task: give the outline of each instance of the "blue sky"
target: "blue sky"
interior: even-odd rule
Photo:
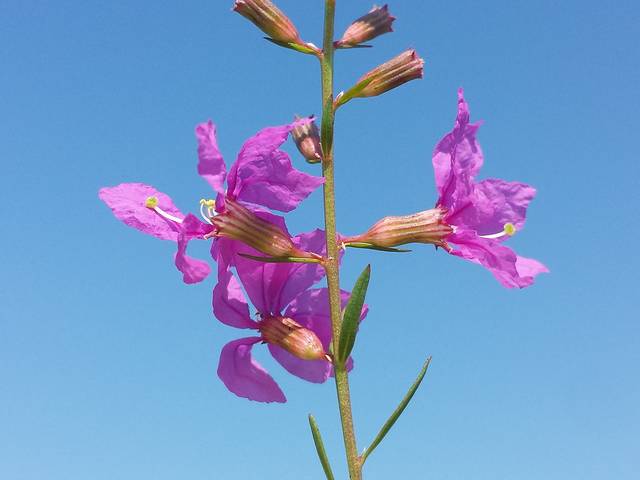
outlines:
[[[527,290],[506,291],[484,269],[424,246],[404,256],[354,250],[345,257],[341,283],[348,289],[366,263],[371,262],[370,313],[357,340],[352,388],[359,447],[367,445],[429,354],[435,359],[420,391],[391,434],[366,463],[366,478],[509,479],[633,479],[638,477],[640,412],[638,299],[640,184],[636,115],[640,99],[640,5],[635,1],[517,1],[402,2],[391,3],[396,32],[377,39],[373,49],[338,52],[336,89],[345,89],[364,72],[411,46],[426,59],[425,78],[376,99],[353,101],[338,113],[336,139],[338,228],[345,233],[359,232],[384,215],[409,213],[432,207],[436,197],[430,163],[431,148],[454,123],[457,87],[464,86],[473,118],[485,120],[479,138],[486,156],[482,176],[524,181],[539,189],[524,230],[509,241],[519,253],[543,260],[553,271]],[[213,280],[185,287],[172,265],[173,247],[120,225],[96,197],[99,187],[141,180],[169,193],[184,211],[193,210],[209,188],[196,174],[195,124],[209,118],[217,123],[221,150],[230,164],[243,141],[264,126],[287,123],[294,114],[319,113],[319,71],[314,59],[269,45],[251,24],[230,11],[232,2],[3,1],[0,7],[0,159],[0,202],[5,220],[0,258],[0,475],[7,479],[322,479],[305,418],[312,411],[320,424],[336,473],[345,470],[333,386],[308,384],[289,376],[262,351],[256,354],[289,396],[287,405],[259,405],[229,394],[215,374],[220,347],[239,333],[212,318],[210,303]],[[308,40],[320,44],[322,1],[278,1]],[[317,227],[322,216],[318,192],[287,219],[294,233]],[[337,33],[372,6],[361,0],[338,3]],[[294,163],[311,173],[319,171],[294,156]],[[192,250],[206,259],[206,245]]]

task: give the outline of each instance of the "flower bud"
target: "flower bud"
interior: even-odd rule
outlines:
[[[281,11],[269,0],[236,0],[234,5],[233,10],[237,12],[252,22],[272,39],[279,42],[286,43],[302,43],[297,30],[289,18]]]
[[[215,227],[215,236],[229,238],[240,241],[271,257],[281,258],[285,257],[308,258],[318,258],[314,254],[300,250],[294,244],[290,236],[278,226],[260,218],[243,206],[233,200],[226,198],[224,210],[210,219]]]
[[[361,246],[366,246],[386,248],[391,248],[410,243],[421,243],[432,244],[450,250],[446,240],[447,236],[453,233],[454,229],[443,220],[447,212],[440,207],[406,216],[393,216],[385,217],[377,222],[365,233],[355,236],[342,238],[344,245],[354,244]]]
[[[322,159],[322,149],[319,131],[315,123],[313,116],[308,117],[310,118],[297,122],[291,133],[294,141],[298,149],[305,159],[310,163],[319,163]],[[296,116],[296,121],[300,118]]]
[[[345,92],[340,94],[336,99],[336,106],[340,106],[353,98],[362,97],[370,97],[379,95],[412,80],[422,78],[423,74],[423,70],[424,60],[418,56],[415,50],[410,49],[370,71],[360,78],[354,87]]]
[[[387,4],[382,7],[374,6],[367,14],[359,18],[352,23],[343,34],[342,38],[335,43],[335,48],[350,48],[373,39],[378,36],[393,31],[392,24],[395,18],[389,14]]]
[[[279,346],[295,356],[304,360],[330,360],[330,357],[325,353],[324,348],[319,338],[313,331],[302,326],[290,318],[278,316],[276,317],[267,317],[259,321],[258,327],[265,342]]]

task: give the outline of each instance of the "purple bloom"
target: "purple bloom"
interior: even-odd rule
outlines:
[[[258,209],[264,207],[287,212],[292,210],[317,187],[323,183],[322,178],[312,176],[294,169],[287,154],[279,149],[293,128],[305,119],[288,125],[265,128],[246,141],[228,174],[222,157],[218,149],[214,126],[211,121],[199,125],[196,129],[198,144],[198,173],[211,185],[218,195],[217,202],[213,200],[202,200],[200,209],[205,221],[201,221],[193,215],[185,215],[176,208],[169,196],[148,185],[137,183],[126,183],[113,187],[104,187],[99,192],[99,196],[112,210],[115,216],[124,223],[143,232],[161,239],[175,241],[178,247],[175,259],[176,267],[182,272],[185,283],[194,283],[202,280],[211,272],[208,263],[186,256],[187,243],[193,239],[206,239],[219,233],[213,217],[225,214],[225,200],[240,201],[250,204],[254,212],[248,212],[270,223],[278,222],[276,216]],[[224,269],[233,259],[225,257],[225,264],[219,267]],[[224,190],[225,178],[229,187]]]
[[[501,284],[509,288],[530,286],[535,276],[548,270],[544,265],[536,260],[518,256],[501,242],[524,226],[527,207],[537,191],[527,184],[496,179],[474,180],[483,163],[483,156],[476,138],[480,123],[470,124],[468,107],[461,88],[458,93],[458,112],[454,129],[442,138],[435,148],[432,159],[439,196],[436,208],[444,212],[442,221],[453,228],[453,233],[446,235],[446,241],[456,247],[448,249],[449,253],[482,265],[491,271]]]
[[[238,257],[234,265],[239,281],[230,270],[219,273],[219,282],[214,289],[213,300],[214,315],[222,322],[236,328],[257,330],[258,335],[234,340],[223,347],[218,368],[218,375],[230,391],[241,397],[263,402],[286,402],[285,397],[275,381],[251,356],[251,350],[254,344],[261,342],[266,343],[271,354],[287,371],[310,382],[322,383],[331,375],[332,366],[327,356],[332,335],[327,288],[310,288],[324,276],[323,268],[316,264],[282,263],[264,263]],[[294,237],[294,243],[303,250],[322,253],[325,242],[324,232],[317,230]],[[253,321],[242,287],[256,310],[258,319]],[[255,250],[236,242],[236,247],[244,253],[255,254]],[[349,292],[342,292],[343,308],[349,297]],[[363,307],[361,319],[367,314],[367,307]]]
[[[341,242],[347,246],[370,248],[393,249],[398,246],[411,243],[426,243],[441,247],[452,254],[482,265],[491,271],[503,286],[523,288],[532,284],[535,276],[549,270],[536,260],[518,256],[502,242],[524,226],[527,206],[535,195],[535,189],[526,184],[495,179],[476,181],[475,177],[483,164],[483,155],[475,137],[480,124],[470,124],[468,107],[460,90],[456,123],[453,130],[442,138],[434,150],[433,157],[436,185],[440,195],[435,208],[410,215],[384,217],[362,234],[341,238]]]

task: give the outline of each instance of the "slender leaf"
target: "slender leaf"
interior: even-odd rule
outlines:
[[[356,45],[348,45],[350,46],[344,45],[334,45],[336,49],[349,49],[366,48],[370,48],[374,47],[372,45],[364,44],[360,44]],[[338,42],[334,42],[334,44],[336,43]]]
[[[369,447],[366,448],[361,455],[362,463],[364,463],[366,459],[370,454],[379,444],[381,442],[405,409],[420,385],[426,373],[431,361],[431,357],[429,357],[424,364],[416,379],[400,403],[383,426]]]
[[[344,364],[353,349],[362,309],[364,302],[371,272],[371,268],[368,264],[355,283],[353,290],[344,311],[339,340],[337,356],[339,364]]]
[[[314,49],[305,45],[298,44],[289,42],[284,42],[273,39],[269,37],[262,37],[266,40],[279,46],[297,51],[301,53],[314,55],[318,54],[318,49],[314,50]]]
[[[251,259],[257,261],[268,263],[321,263],[321,259],[310,258],[302,257],[276,257],[256,256],[248,254],[242,253],[238,253],[240,256]]]
[[[331,468],[324,446],[318,426],[314,417],[310,413],[308,418],[313,438],[317,453],[324,471],[327,480],[334,480],[334,477]]]
[[[345,92],[343,92],[336,97],[335,102],[334,108],[336,109],[359,95],[373,80],[373,78],[369,78],[360,81],[358,83]]]
[[[408,249],[400,249],[392,247],[386,247],[376,246],[372,244],[364,242],[348,242],[344,244],[347,247],[355,248],[368,249],[388,252],[405,253],[412,251]]]

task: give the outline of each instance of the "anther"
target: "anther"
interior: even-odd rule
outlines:
[[[145,207],[155,211],[159,215],[166,219],[176,223],[182,223],[182,219],[168,213],[157,206],[159,202],[158,198],[154,196],[146,197],[145,203]]]

